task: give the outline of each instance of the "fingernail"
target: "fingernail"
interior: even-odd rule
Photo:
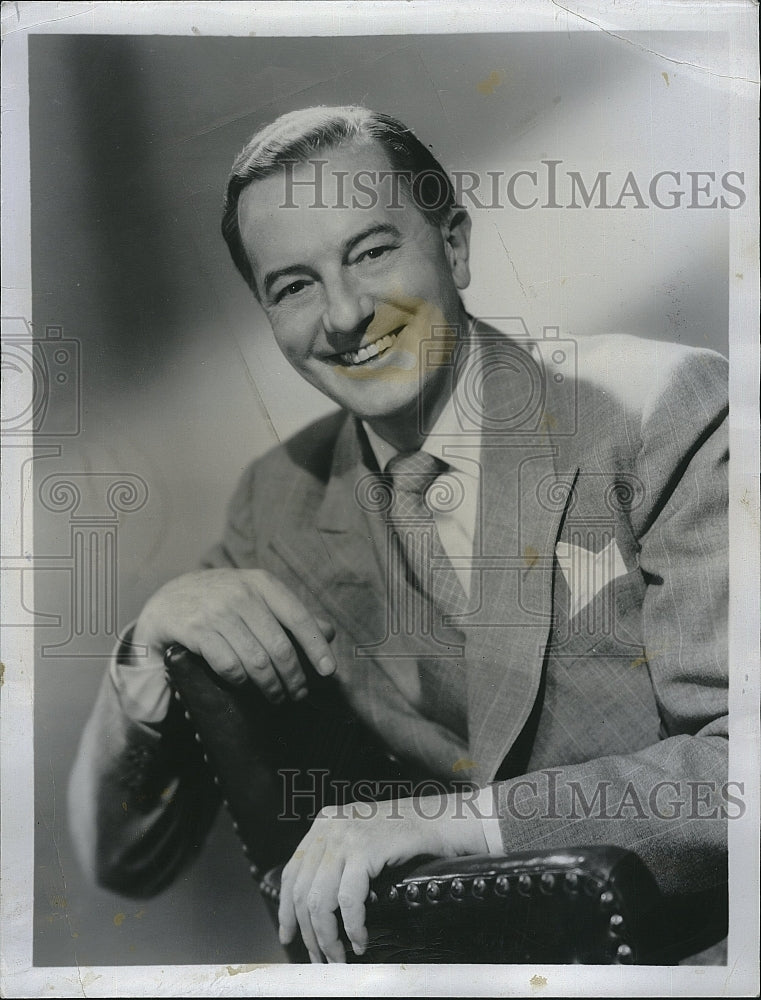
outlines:
[[[336,668],[335,660],[330,656],[326,655],[318,662],[318,670],[323,675],[328,675],[333,673]]]
[[[365,946],[354,943],[353,948],[355,955],[360,956],[364,955],[366,948]]]
[[[308,690],[305,688],[299,688],[293,695],[294,700],[299,701],[304,699],[308,694]]]
[[[279,929],[279,939],[281,944],[285,945],[290,943],[290,937],[281,926]]]

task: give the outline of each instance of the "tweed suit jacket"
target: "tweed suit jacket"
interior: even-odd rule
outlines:
[[[261,567],[281,578],[315,613],[334,621],[338,681],[354,710],[395,754],[414,762],[433,777],[491,785],[505,851],[609,842],[638,851],[666,893],[696,892],[725,880],[727,818],[739,809],[727,783],[727,371],[725,359],[712,352],[623,336],[590,337],[573,346],[546,342],[531,349],[483,325],[478,335],[489,369],[477,392],[462,396],[463,456],[478,455],[480,487],[470,606],[443,631],[440,689],[424,700],[414,682],[424,649],[389,628],[384,524],[367,498],[374,470],[357,421],[341,412],[320,421],[248,467],[231,501],[224,540],[208,554],[205,566]],[[83,742],[73,782],[82,855],[107,883],[125,892],[162,886],[183,863],[205,822],[185,799],[176,761],[161,759],[160,734],[125,719],[106,681]],[[143,797],[138,813],[108,809],[109,787],[119,784],[122,801],[125,772]],[[616,565],[589,586],[589,567],[603,567],[612,552]],[[146,805],[148,780],[173,794]],[[474,452],[467,429],[478,422],[480,449]],[[562,571],[559,545],[578,557]]]

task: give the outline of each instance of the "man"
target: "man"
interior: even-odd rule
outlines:
[[[666,894],[700,893],[725,879],[726,820],[732,800],[726,785],[726,367],[714,353],[614,336],[580,341],[577,355],[561,341],[532,344],[469,318],[460,295],[469,283],[470,222],[441,166],[403,124],[361,108],[310,108],[284,116],[255,135],[237,159],[229,184],[222,229],[236,264],[265,311],[277,343],[292,366],[342,408],[250,466],[231,503],[226,536],[199,571],[169,582],[146,603],[130,641],[149,652],[141,661],[123,651],[107,677],[83,739],[72,779],[71,821],[84,863],[103,883],[126,893],[155,892],[178,871],[209,824],[213,808],[187,773],[168,715],[170,698],[162,662],[164,649],[175,641],[202,655],[219,675],[235,684],[251,682],[275,704],[309,696],[299,650],[319,674],[334,677],[351,708],[391,751],[436,778],[465,777],[483,790],[472,809],[453,791],[433,810],[411,797],[379,805],[371,818],[323,810],[284,870],[280,909],[281,941],[301,934],[313,960],[344,961],[338,921],[358,955],[367,947],[364,909],[370,878],[421,853],[448,856],[601,842],[636,849]],[[443,484],[451,499],[437,505],[431,495]]]

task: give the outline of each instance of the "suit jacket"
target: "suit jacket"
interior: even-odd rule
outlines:
[[[727,738],[727,425],[726,361],[715,353],[621,336],[588,338],[576,344],[549,339],[533,350],[482,326],[479,337],[487,367],[471,387],[461,378],[455,391],[463,426],[463,456],[469,453],[469,429],[480,426],[480,506],[473,563],[474,585],[470,610],[428,639],[441,654],[441,681],[432,696],[409,682],[428,650],[396,634],[388,613],[385,526],[373,503],[373,464],[355,420],[342,412],[321,420],[249,467],[232,498],[224,540],[206,557],[205,566],[263,567],[281,578],[314,612],[335,622],[339,682],[352,708],[391,749],[439,779],[467,778],[480,786],[493,782],[505,849],[611,843],[637,850],[667,894],[705,889],[725,879],[727,816],[739,809],[726,784]],[[107,682],[83,740],[72,786],[81,856],[105,883],[126,892],[152,891],[170,879],[203,836],[207,818],[165,735],[125,719]],[[626,572],[608,580],[577,613],[555,555],[558,541],[598,554],[616,548]],[[137,820],[108,803],[124,796],[125,782],[135,792]]]

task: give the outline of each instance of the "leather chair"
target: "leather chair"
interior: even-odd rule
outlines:
[[[699,899],[665,900],[639,856],[618,847],[581,847],[570,849],[448,859],[417,858],[402,868],[387,869],[373,882],[367,904],[368,949],[357,959],[344,939],[349,962],[673,964],[722,939],[727,934],[726,894],[715,893]],[[282,866],[298,845],[319,807],[343,802],[342,793],[363,781],[365,787],[392,788],[423,778],[376,744],[347,708],[333,679],[320,677],[305,663],[310,695],[301,702],[272,706],[251,685],[233,689],[220,680],[202,659],[175,645],[166,650],[167,674],[232,819],[254,877],[276,924]],[[291,962],[310,961],[300,939],[286,949]]]

